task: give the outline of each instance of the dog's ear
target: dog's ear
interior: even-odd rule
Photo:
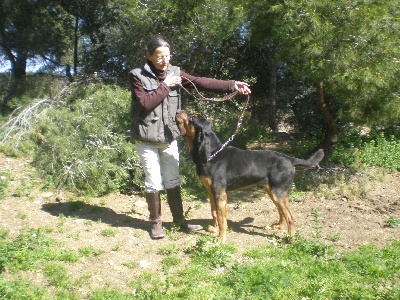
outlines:
[[[210,159],[211,153],[210,140],[209,133],[203,128],[198,128],[197,133],[197,142],[198,156],[199,162],[203,164],[208,162],[209,157]]]

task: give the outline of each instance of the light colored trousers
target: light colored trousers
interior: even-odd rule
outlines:
[[[181,183],[179,172],[179,153],[177,141],[175,139],[171,144],[165,143],[148,143],[140,141],[135,142],[137,152],[145,174],[145,188],[146,192],[153,192],[160,191],[164,189],[170,189],[180,185]]]

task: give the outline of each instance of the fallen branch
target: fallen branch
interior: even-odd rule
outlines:
[[[11,115],[9,119],[0,129],[0,144],[2,143],[4,144],[11,136],[16,137],[19,141],[23,135],[27,133],[31,128],[31,122],[40,115],[44,113],[51,103],[51,99],[43,99],[26,108],[22,112],[15,116]],[[14,112],[20,110],[19,106]],[[41,107],[46,106],[43,108]]]

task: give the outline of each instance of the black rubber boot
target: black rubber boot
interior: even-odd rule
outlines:
[[[180,186],[178,186],[171,189],[167,189],[167,199],[171,212],[173,218],[173,222],[182,230],[194,231],[198,231],[203,229],[204,228],[200,225],[189,224],[185,219],[183,213],[183,207],[181,193]]]
[[[155,239],[159,239],[165,237],[165,233],[162,228],[161,209],[161,204],[159,192],[154,192],[152,193],[146,193],[146,201],[148,205],[148,209],[150,213],[150,220],[152,224],[152,226],[150,234],[151,238]]]

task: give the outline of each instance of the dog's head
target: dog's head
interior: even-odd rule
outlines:
[[[192,115],[185,111],[181,111],[176,114],[176,123],[180,132],[180,134],[188,139],[192,139],[195,134],[195,129],[193,125],[190,122],[192,118]]]
[[[191,152],[193,159],[195,163],[199,162],[203,163],[207,162],[211,154],[211,144],[210,137],[213,133],[212,134],[211,124],[205,117],[199,114],[190,114],[184,111],[182,111],[176,114],[176,122],[179,129],[181,135],[185,137],[187,140],[189,151]]]

